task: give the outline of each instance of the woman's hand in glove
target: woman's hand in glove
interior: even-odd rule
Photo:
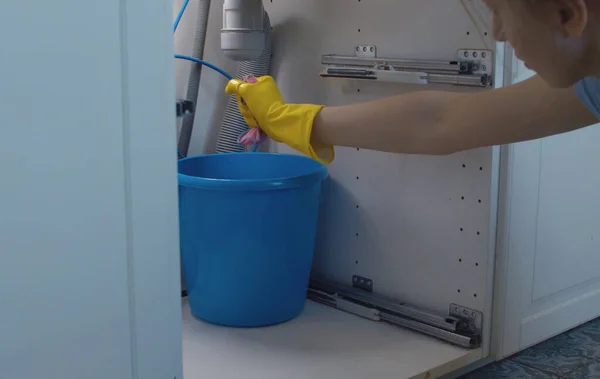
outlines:
[[[250,83],[235,79],[230,80],[226,87],[226,94],[236,94],[239,110],[250,127],[258,127],[272,139],[278,142],[284,143],[297,150],[324,164],[330,164],[334,158],[334,148],[330,145],[321,145],[311,144],[311,136],[314,118],[324,106],[311,104],[286,104],[283,99],[275,82],[271,76],[258,77],[255,83]]]

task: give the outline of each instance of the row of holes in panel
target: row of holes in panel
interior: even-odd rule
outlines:
[[[463,259],[459,257],[458,261],[459,263],[463,263]],[[474,265],[475,267],[479,267],[479,263],[475,261]],[[481,231],[476,231],[476,235],[480,236],[481,235]],[[464,232],[465,230],[462,226],[459,231]],[[357,231],[354,236],[359,237],[359,233]],[[355,259],[355,264],[358,265],[360,261],[356,260]],[[479,167],[479,171],[483,171],[483,167]],[[465,200],[465,196],[461,196],[461,200]],[[480,198],[478,201],[479,205],[480,203],[481,205],[482,201]],[[457,289],[457,293],[461,293],[461,289]],[[356,207],[357,209],[361,207],[357,203]],[[466,169],[466,167],[465,163],[461,166]],[[357,175],[356,180],[360,180],[360,179],[359,175],[358,177]],[[477,293],[473,294],[474,297],[477,297]],[[360,147],[355,150],[360,151]]]
[[[459,257],[458,261],[459,263],[463,263],[463,259]],[[479,267],[479,263],[475,261],[474,266]],[[479,199],[476,201],[480,204],[482,204],[482,200],[480,199]],[[481,235],[481,232],[480,231],[476,231],[477,236]],[[466,164],[462,164],[462,168],[467,168],[467,166]],[[479,168],[479,171],[483,171],[483,167],[481,165]],[[459,231],[464,232],[465,230],[462,226]],[[465,196],[461,196],[461,200],[465,200]],[[461,289],[457,289],[457,293],[461,293]],[[476,298],[477,296],[476,292],[475,294],[472,295]]]
[[[481,231],[476,231],[477,236],[481,235]],[[463,258],[459,258],[459,263],[463,263]],[[481,198],[476,201],[480,204],[482,203],[482,202]],[[465,229],[461,227],[460,229],[461,233],[465,231]],[[479,263],[475,262],[474,266],[479,267]],[[467,167],[466,163],[462,165],[463,168],[467,168]],[[479,171],[483,171],[483,167],[479,167]],[[465,200],[465,196],[461,196],[461,200]],[[355,260],[355,264],[359,264],[359,260]],[[461,293],[461,289],[457,289],[457,293]],[[357,30],[360,34],[361,30],[362,29],[358,28]],[[467,31],[466,34],[470,36],[470,31]],[[489,32],[484,32],[484,35],[487,36]],[[360,179],[359,175],[355,178],[360,181]],[[355,233],[356,237],[359,237],[359,233]],[[359,87],[356,91],[360,93],[360,88]],[[476,298],[477,294],[476,293],[472,295]],[[356,207],[358,210],[359,206],[357,203]],[[357,148],[357,151],[360,151],[360,148]],[[362,0],[358,0],[359,3]]]
[[[488,36],[488,32],[484,32],[484,36]],[[466,34],[469,35],[471,34],[470,31],[467,31]],[[358,32],[361,32],[361,30],[359,27]],[[359,4],[361,1],[362,0],[358,0]],[[273,2],[273,0],[270,1]]]

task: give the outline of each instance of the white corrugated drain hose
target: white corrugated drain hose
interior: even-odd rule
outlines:
[[[248,130],[248,127],[239,111],[236,98],[232,95],[228,102],[218,137],[216,151],[217,153],[238,152],[244,152],[246,148],[238,143],[239,137]],[[264,11],[263,23],[265,43],[265,48],[261,55],[254,61],[240,62],[236,75],[237,79],[242,79],[249,75],[253,75],[257,77],[269,74],[271,66],[272,52],[272,33],[270,20],[266,11]]]

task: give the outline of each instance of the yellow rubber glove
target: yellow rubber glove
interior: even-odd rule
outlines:
[[[314,118],[324,106],[311,104],[286,104],[283,99],[275,82],[271,76],[264,76],[257,78],[256,83],[249,83],[236,79],[229,80],[225,90],[227,94],[236,94],[239,110],[250,127],[258,127],[273,140],[284,143],[297,150],[324,164],[330,164],[334,159],[334,148],[330,145],[311,145],[311,135]]]

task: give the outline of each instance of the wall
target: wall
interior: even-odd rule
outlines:
[[[456,302],[481,310],[486,308],[489,260],[490,220],[495,217],[493,209],[492,183],[495,173],[492,149],[481,149],[444,157],[408,156],[353,149],[338,148],[336,162],[330,166],[331,179],[326,189],[327,200],[323,209],[314,269],[316,275],[349,284],[354,273],[374,279],[376,291],[385,295],[440,312],[447,312],[449,303]],[[320,53],[352,54],[355,44],[370,43],[377,45],[380,56],[443,59],[455,59],[457,48],[495,46],[489,39],[482,39],[460,2],[410,1],[312,2],[295,3],[291,1],[275,0],[266,4],[274,23],[275,40],[273,72],[285,97],[294,102],[321,102],[328,105],[346,104],[421,90],[437,88],[321,79],[318,75],[321,69]],[[282,146],[275,146],[276,151],[290,151]],[[443,90],[459,90],[458,88],[436,87]],[[435,32],[429,27],[436,24]]]

